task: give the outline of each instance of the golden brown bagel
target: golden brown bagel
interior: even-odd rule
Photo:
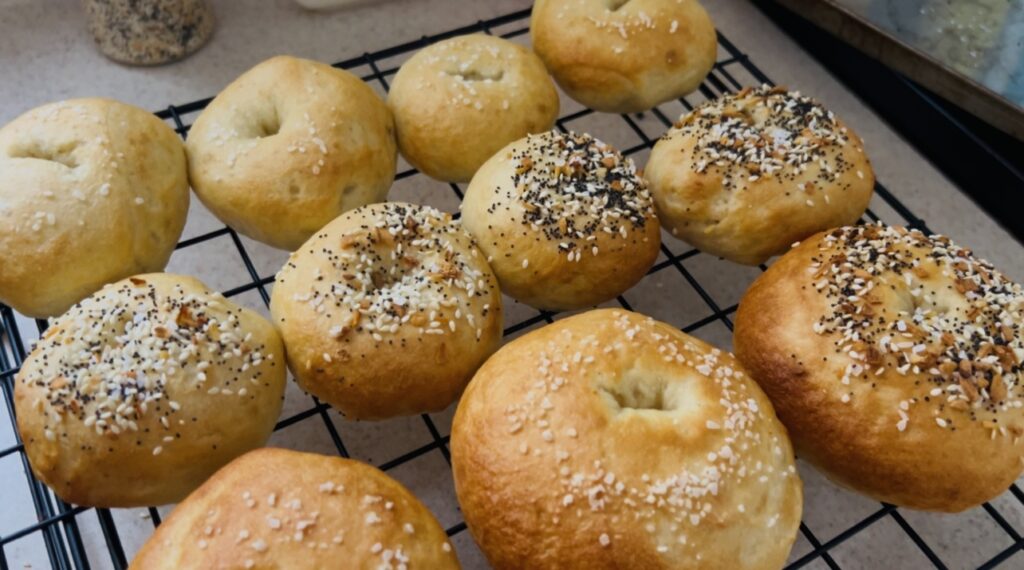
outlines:
[[[644,172],[663,224],[672,234],[704,251],[739,263],[757,265],[774,255],[784,253],[790,245],[819,231],[856,222],[865,211],[873,193],[874,175],[860,139],[835,115],[810,98],[783,89],[765,86],[707,102],[684,117],[655,144]]]
[[[885,502],[920,509],[955,512],[975,506],[1005,491],[1022,472],[1024,417],[1021,366],[1024,350],[1021,339],[1024,291],[988,264],[946,238],[895,227],[872,225],[840,228],[815,235],[788,252],[754,283],[739,304],[734,339],[737,355],[770,397],[801,455],[836,482]]]
[[[165,504],[181,500],[212,473],[237,456],[265,443],[280,413],[286,377],[283,345],[272,325],[254,311],[236,305],[193,278],[168,274],[143,274],[108,285],[54,320],[25,362],[16,379],[15,393],[18,427],[34,473],[66,501],[86,506],[129,507]]]
[[[790,443],[768,400],[731,355],[643,315],[616,309],[592,311],[562,320],[514,340],[496,353],[477,373],[460,402],[453,424],[451,451],[456,490],[467,525],[491,564],[497,569],[626,568],[662,569],[703,568],[757,569],[782,568],[795,538],[801,516],[802,494]]]
[[[384,103],[372,89],[353,74],[322,63],[280,55],[260,63],[236,79],[214,98],[192,125],[187,142],[190,181],[199,199],[221,220],[244,235],[282,249],[294,250],[324,225],[351,208],[384,200],[394,179],[397,157],[392,116]]]
[[[89,98],[52,103],[33,109],[0,129],[0,301],[28,316],[39,318],[56,316],[106,284],[137,273],[164,270],[184,226],[189,203],[186,161],[181,139],[166,124],[145,110],[109,99]]]
[[[480,364],[498,347],[502,332],[501,296],[496,279],[468,233],[449,215],[429,207],[393,202],[366,206],[346,213],[321,230],[293,255],[278,274],[271,301],[272,318],[284,337],[290,367],[300,386],[355,419],[376,419],[442,410],[456,400]]]
[[[264,448],[248,453],[224,467],[172,511],[140,551],[130,566],[133,570],[156,570],[241,568],[311,570],[327,568],[457,570],[460,566],[445,533],[428,509],[401,484],[375,468],[353,460],[281,449]]]
[[[534,307],[553,310],[565,310],[589,307],[614,298],[640,281],[656,259],[660,244],[660,229],[649,191],[631,161],[609,145],[587,134],[565,133],[556,130],[526,137],[505,147],[480,168],[467,189],[461,207],[463,224],[475,237],[507,294]]]
[[[549,130],[558,116],[559,100],[554,84],[539,58],[527,48],[494,36],[475,34],[448,39],[422,49],[403,64],[394,78],[388,96],[388,105],[394,114],[399,147],[404,157],[414,166],[431,177],[450,182],[468,182],[479,167],[503,146],[528,134]]]
[[[538,0],[533,7],[530,32],[534,48],[560,86],[569,96],[586,106],[599,111],[625,113],[645,111],[663,102],[683,96],[696,89],[711,69],[716,59],[717,41],[714,26],[703,7],[695,0]]]

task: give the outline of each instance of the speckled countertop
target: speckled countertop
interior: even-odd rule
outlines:
[[[78,3],[67,0],[0,0],[0,124],[41,103],[78,96],[109,96],[153,110],[211,96],[243,71],[267,57],[283,53],[332,62],[530,6],[525,0],[389,0],[337,12],[309,13],[288,0],[214,0],[218,28],[208,45],[184,61],[161,68],[130,68],[106,60],[94,47]],[[776,82],[796,88],[825,102],[863,137],[880,181],[932,228],[970,247],[1018,281],[1024,280],[1024,249],[827,72],[749,4],[741,0],[703,0],[719,29]],[[844,568],[928,568],[928,562],[899,525],[909,523],[950,568],[973,568],[1013,543],[981,507],[959,515],[933,515],[901,510],[902,519],[883,515],[853,538],[830,551],[835,563]],[[380,423],[349,423],[332,412],[321,417],[335,424],[353,456],[378,465],[432,440],[419,417]],[[819,540],[828,541],[879,508],[879,504],[836,488],[811,469],[801,465],[806,494],[805,522]],[[636,309],[682,326],[707,314],[707,307],[677,274],[658,273],[625,295]],[[390,472],[420,496],[447,527],[459,520],[446,464],[440,453],[429,453]],[[169,270],[195,274],[215,288],[230,288],[245,283],[245,272],[229,242],[213,241],[172,257]],[[0,539],[36,521],[17,452],[0,458]],[[689,271],[711,291],[721,307],[733,305],[756,272],[702,255],[686,261]],[[304,421],[276,433],[271,444],[335,453],[321,421]],[[11,567],[50,567],[38,532],[2,546]],[[130,557],[153,528],[141,509],[114,511],[126,552]],[[76,516],[93,568],[112,567],[94,511]],[[417,176],[392,190],[392,198],[424,201],[450,210],[457,206],[443,185],[444,197]],[[287,255],[246,240],[259,275],[272,275]],[[1024,534],[1024,504],[1007,494],[993,503],[1018,533]],[[624,122],[594,116],[573,129],[587,129],[614,144]],[[465,531],[454,539],[465,568],[486,567]],[[191,237],[219,226],[196,202],[184,237]],[[309,408],[309,399],[291,384],[283,417]],[[0,404],[0,451],[15,443],[6,407]],[[719,325],[697,335],[730,347],[728,330]],[[806,538],[800,536],[794,548],[794,560],[813,550]],[[506,321],[512,325],[530,310],[511,304]],[[447,434],[450,410],[433,416],[442,435]],[[262,309],[259,297],[252,291],[237,298],[244,304]],[[1008,567],[1024,568],[1024,553],[1018,552],[1007,561]],[[884,220],[898,219],[879,207]],[[820,558],[807,567],[826,568]],[[28,321],[19,321],[25,330],[34,330]]]

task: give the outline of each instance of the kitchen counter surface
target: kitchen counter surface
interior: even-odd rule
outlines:
[[[283,53],[325,61],[336,61],[530,6],[523,1],[390,0],[335,12],[311,13],[286,0],[213,1],[218,27],[209,44],[185,61],[157,68],[130,68],[108,61],[95,50],[79,3],[60,0],[0,0],[0,125],[44,102],[83,96],[109,96],[152,110],[211,96],[244,70],[268,57]],[[880,181],[931,227],[970,247],[1018,281],[1024,281],[1024,249],[864,105],[750,4],[740,0],[703,0],[719,29],[775,81],[821,99],[863,137]],[[953,568],[974,567],[1007,546],[1009,539],[980,508],[958,515],[933,515],[900,511],[930,546]],[[831,552],[842,568],[919,567],[927,562],[892,517],[884,517]],[[877,508],[878,504],[834,487],[806,466],[800,466],[806,487],[806,522],[820,540],[828,540]],[[414,419],[375,424],[348,423],[331,412],[354,456],[379,463],[408,450],[405,440],[419,440],[424,427]],[[457,520],[449,481],[438,487],[436,478],[448,477],[441,455],[434,453],[418,467],[403,466],[392,473],[420,495],[447,527]],[[18,453],[0,459],[0,538],[35,522]],[[195,274],[215,287],[226,288],[240,285],[238,262],[219,262],[215,245],[189,257],[176,254],[167,270]],[[734,304],[751,275],[724,262],[712,261],[691,270],[714,291],[736,291]],[[2,547],[13,567],[49,567],[38,532]],[[319,441],[324,426],[296,427],[275,434],[273,444],[330,452],[334,448]],[[141,509],[115,512],[129,556],[152,528]],[[94,567],[109,567],[96,517],[91,511],[78,516]],[[261,275],[272,275],[286,255],[246,240]],[[1024,506],[1006,495],[995,502],[1010,524],[1024,535]],[[218,227],[195,199],[185,238]],[[465,532],[454,539],[466,568],[482,567],[483,561]],[[665,289],[653,290],[650,313],[665,319],[662,312],[676,310]],[[0,405],[0,451],[15,442],[5,406]],[[290,386],[285,413],[301,411],[302,393]],[[592,126],[594,134],[615,142],[615,134],[599,131],[611,121],[594,120],[575,128]],[[876,198],[874,204],[887,222],[900,220]],[[805,537],[798,538],[794,558],[812,550]],[[415,199],[422,188],[392,192],[399,199]],[[710,340],[729,347],[727,330],[710,334]],[[259,297],[249,292],[239,301],[259,307]],[[451,409],[436,418],[444,431],[450,421]],[[1008,563],[1024,567],[1024,554],[1019,552]],[[34,330],[26,319],[18,321],[24,330]],[[825,568],[818,559],[809,568]],[[523,309],[512,305],[510,315]]]

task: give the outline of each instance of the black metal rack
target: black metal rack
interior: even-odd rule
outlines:
[[[33,476],[19,437],[14,445],[0,449],[0,462],[16,455],[26,476],[36,519],[34,523],[0,536],[0,570],[22,565],[6,553],[14,542],[38,534],[42,539],[50,565],[59,569],[103,567],[125,568],[130,558],[111,510],[86,508],[64,503]],[[335,66],[360,74],[364,80],[387,91],[390,77],[397,72],[396,60],[438,40],[469,33],[482,32],[512,39],[528,34],[528,9],[338,62]],[[835,549],[883,519],[893,520],[935,568],[948,568],[934,548],[895,506],[883,504],[823,541],[805,521],[799,529],[809,547],[794,554],[787,568],[799,568],[813,565],[840,568]],[[732,331],[731,317],[737,307],[735,303],[725,306],[715,299],[715,292],[701,285],[688,263],[703,254],[679,242],[668,240],[662,246],[662,258],[649,270],[648,277],[663,271],[679,273],[710,313],[681,327],[684,332],[698,334],[706,327],[718,322]],[[719,34],[719,62],[694,96],[678,100],[681,109],[691,109],[696,97],[713,98],[751,84],[772,83],[726,36]],[[0,389],[10,417],[14,417],[13,393],[15,377],[27,351],[12,310],[0,304]],[[240,236],[226,226],[179,242],[179,250],[217,239],[230,239],[247,273],[245,284],[222,292],[229,297],[255,291],[266,305],[270,299],[267,290],[275,276],[260,274]],[[632,146],[620,145],[626,155],[640,154],[654,145],[660,133],[673,123],[666,104],[642,115],[620,116],[634,137]],[[387,472],[427,454],[439,453],[450,466],[449,441],[430,415],[422,415],[423,428],[428,432],[430,442],[377,465]],[[1024,538],[994,505],[988,502],[983,508],[1011,543],[999,552],[992,552],[979,568],[994,568],[1024,549]],[[329,407],[313,399],[314,406],[279,421],[278,431],[300,422],[321,420],[338,454],[349,457],[344,437],[328,415]],[[900,223],[928,231],[927,226],[880,184],[876,188],[877,204],[892,211],[890,222]],[[205,108],[210,98],[164,109],[155,114],[170,123],[183,138],[190,128],[183,117]],[[554,313],[536,311],[505,329],[506,336],[554,321]],[[590,109],[580,109],[561,117],[556,124],[562,129],[570,129],[575,121],[595,114]],[[103,538],[86,536],[78,522],[88,515],[96,517]],[[1015,485],[1008,491],[1017,506],[1024,505],[1024,493]],[[446,529],[451,537],[467,531],[461,521]],[[415,170],[407,169],[397,173],[396,182],[419,175]],[[162,520],[157,508],[147,509],[154,527]],[[618,305],[631,310],[632,306],[625,296],[618,297]],[[463,189],[451,183],[450,189],[460,201]],[[0,493],[0,509],[6,508],[3,496],[12,491],[8,489]],[[881,219],[870,209],[865,217],[868,221]],[[47,323],[38,320],[36,324],[41,332]]]

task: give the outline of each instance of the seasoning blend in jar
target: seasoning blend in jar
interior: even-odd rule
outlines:
[[[213,12],[206,0],[82,0],[89,19],[88,25],[100,51],[112,60],[131,65],[159,65],[179,60],[191,54],[204,45],[213,33],[214,25]]]

